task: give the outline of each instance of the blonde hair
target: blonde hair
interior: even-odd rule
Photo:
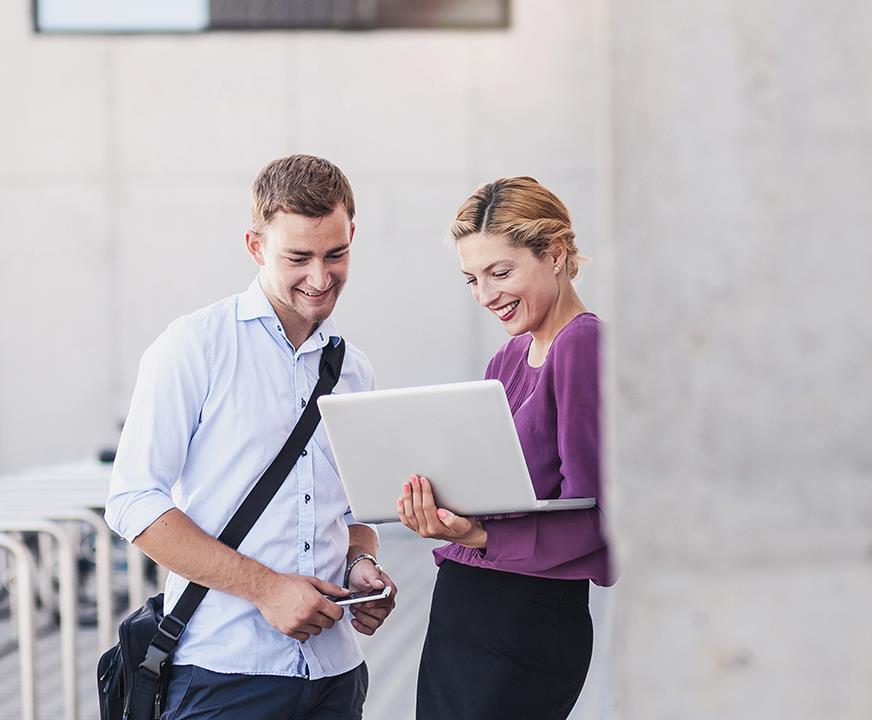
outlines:
[[[326,160],[310,155],[298,154],[275,160],[262,169],[254,180],[251,195],[252,228],[259,233],[278,211],[315,218],[327,216],[341,203],[352,221],[355,213],[354,197],[349,181],[338,167]]]
[[[474,233],[484,233],[506,237],[513,247],[527,247],[540,261],[550,251],[556,248],[565,248],[567,254],[566,266],[570,279],[576,276],[582,259],[575,244],[575,234],[571,227],[569,211],[558,197],[531,177],[502,178],[479,187],[461,206],[449,230],[455,241]]]

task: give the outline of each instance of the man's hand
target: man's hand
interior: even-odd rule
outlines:
[[[349,609],[354,617],[351,622],[353,627],[359,632],[365,635],[373,635],[394,608],[397,591],[396,585],[386,572],[378,570],[373,563],[367,560],[362,560],[355,564],[349,577],[349,588],[354,591],[366,591],[379,590],[388,585],[392,587],[391,594],[383,600],[373,601],[351,605]]]
[[[400,521],[406,526],[424,538],[436,538],[473,548],[484,549],[487,545],[487,532],[480,521],[456,515],[446,509],[437,508],[429,480],[424,476],[411,475],[409,480],[403,484],[402,495],[397,501],[397,510]]]
[[[254,601],[264,618],[280,632],[304,643],[312,635],[319,635],[324,629],[328,629],[343,616],[342,608],[324,597],[324,594],[342,597],[348,594],[347,590],[316,577],[274,573],[263,585]]]

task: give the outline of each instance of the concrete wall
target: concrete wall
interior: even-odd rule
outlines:
[[[758,718],[864,720],[872,715],[872,614],[872,401],[872,326],[868,314],[872,260],[872,5],[862,2],[740,1],[644,3],[612,2],[614,297],[613,516],[623,567],[615,615],[615,682],[620,718],[679,720]]]
[[[532,174],[560,194],[571,208],[583,251],[597,259],[599,232],[593,209],[601,202],[594,172],[596,65],[592,4],[561,0],[514,2],[511,30],[480,32],[278,33],[105,37],[36,36],[32,31],[28,1],[0,5],[0,80],[4,109],[0,116],[0,302],[4,308],[0,357],[0,471],[85,456],[116,439],[115,422],[125,414],[141,350],[176,316],[245,288],[255,272],[241,241],[247,223],[248,186],[259,168],[271,159],[296,151],[323,155],[343,167],[356,189],[359,212],[351,280],[337,312],[346,335],[371,355],[382,387],[479,378],[488,357],[504,339],[501,328],[472,302],[444,236],[458,204],[479,184],[503,175]],[[586,302],[597,309],[596,264],[581,285]]]
[[[594,258],[580,285],[584,299],[610,321],[608,418],[611,515],[622,572],[612,613],[614,709],[608,712],[608,673],[596,665],[586,693],[591,716],[654,720],[765,718],[864,720],[872,713],[869,601],[872,596],[872,402],[872,325],[867,316],[872,214],[872,8],[864,2],[685,0],[654,3],[515,0],[511,31],[479,33],[278,34],[95,38],[34,37],[24,1],[0,6],[0,82],[5,106],[0,116],[0,300],[4,306],[0,354],[0,470],[82,456],[115,439],[114,421],[124,413],[141,349],[175,316],[245,287],[253,272],[242,246],[249,183],[260,165],[281,154],[302,151],[325,155],[344,167],[356,187],[360,212],[352,279],[338,315],[349,336],[371,354],[383,386],[477,378],[501,330],[471,303],[442,237],[456,206],[475,185],[500,175],[534,174],[568,200],[584,252]]]

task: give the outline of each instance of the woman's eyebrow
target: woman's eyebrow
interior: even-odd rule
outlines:
[[[513,267],[515,266],[512,260],[506,259],[500,259],[490,264],[484,268],[481,272],[486,273],[490,271],[495,267],[501,263],[506,263]],[[475,274],[461,268],[461,272],[466,275],[472,275]]]

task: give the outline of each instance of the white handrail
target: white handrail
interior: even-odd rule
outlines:
[[[37,502],[36,498],[24,498],[13,495],[4,499],[3,514],[7,517],[13,513],[22,517],[37,517],[53,521],[72,520],[83,522],[91,526],[95,533],[95,570],[98,634],[98,643],[101,650],[105,650],[115,644],[113,624],[111,586],[111,531],[101,516],[92,510],[75,506],[65,507],[55,506],[54,502]]]
[[[74,465],[60,467],[56,469],[44,468],[16,475],[0,475],[0,484],[7,504],[13,497],[20,502],[32,503],[39,510],[35,514],[41,517],[47,516],[43,509],[48,498],[52,506],[94,510],[103,507],[108,490],[108,470],[105,466]],[[112,624],[111,597],[111,543],[112,533],[101,519],[99,525],[85,518],[97,531],[97,548],[98,634],[101,647],[107,648],[114,644],[114,628]],[[134,545],[127,543],[127,585],[131,611],[139,607],[146,599],[144,576],[145,570],[145,558]],[[100,557],[108,559],[107,563],[98,562]]]
[[[64,529],[56,523],[45,519],[33,519],[0,517],[0,531],[39,532],[50,534],[56,541],[58,546],[59,566],[60,627],[64,701],[64,717],[68,720],[78,720],[78,708],[76,666],[76,631],[77,627],[75,553],[71,539]]]
[[[35,654],[36,638],[35,624],[34,581],[29,552],[23,543],[3,533],[0,533],[0,547],[5,548],[15,559],[15,577],[17,626],[21,697],[21,720],[36,720]]]

